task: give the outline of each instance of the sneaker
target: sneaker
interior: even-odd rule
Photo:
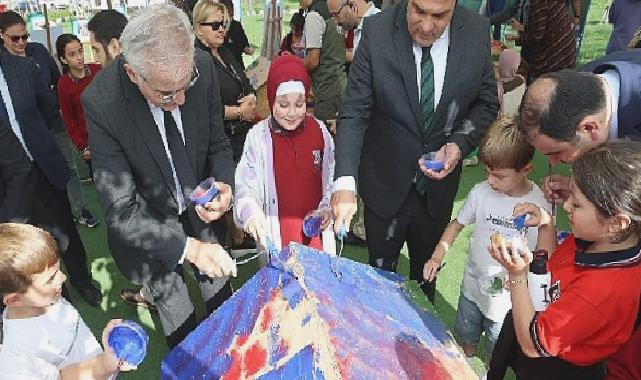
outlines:
[[[93,216],[89,210],[85,208],[81,212],[77,219],[78,223],[86,226],[90,228],[93,228],[99,224],[99,220],[94,216]]]
[[[240,244],[236,244],[231,238],[230,255],[234,258],[238,258],[243,256],[249,254],[257,253],[257,248],[254,239],[249,236],[245,235],[244,241]]]
[[[351,231],[349,232],[348,232],[344,239],[344,244],[353,246],[362,247],[367,247],[367,241],[362,239],[355,234]]]
[[[478,165],[479,161],[478,157],[476,156],[472,156],[474,157],[464,159],[463,162],[463,166],[465,167],[474,166]]]
[[[86,185],[93,184],[93,179],[90,177],[85,177],[80,179],[81,184]]]

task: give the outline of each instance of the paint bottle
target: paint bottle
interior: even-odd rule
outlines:
[[[550,302],[549,291],[551,280],[551,275],[547,268],[548,254],[546,250],[538,250],[533,253],[534,256],[532,261],[529,266],[528,279],[528,288],[535,311],[541,311],[546,309]]]

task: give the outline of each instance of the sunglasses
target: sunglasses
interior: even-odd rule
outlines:
[[[16,43],[20,41],[21,39],[26,42],[31,34],[27,34],[29,33],[23,35],[19,35],[13,36],[7,35],[12,42]]]
[[[191,78],[187,85],[180,89],[173,91],[163,91],[155,89],[149,85],[148,81],[144,77],[140,76],[142,80],[146,82],[148,87],[160,95],[160,104],[170,104],[174,103],[176,97],[180,92],[185,92],[195,85],[196,82],[199,77],[199,73],[197,68],[198,67],[194,66]]]
[[[212,30],[216,31],[220,29],[222,27],[226,30],[228,26],[228,22],[224,21],[215,21],[211,22],[208,22],[198,23],[202,26],[208,26],[212,28]]]

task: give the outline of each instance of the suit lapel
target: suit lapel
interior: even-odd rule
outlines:
[[[440,99],[435,111],[434,121],[433,125],[442,126],[446,131],[452,129],[452,125],[444,125],[446,120],[451,123],[453,119],[447,116],[449,110],[452,96],[457,87],[457,82],[461,75],[459,71],[461,62],[466,59],[466,50],[463,27],[463,23],[460,19],[457,5],[450,26],[449,44],[446,69],[442,92]]]
[[[12,64],[11,60],[3,59],[0,62],[8,89],[10,94],[20,94],[25,91],[24,84],[18,81],[19,75],[9,75],[16,72],[13,67],[7,67]],[[15,115],[19,122],[22,129],[24,124],[21,119],[22,112],[23,106],[22,102],[23,98],[22,96],[11,96],[11,103],[13,107]],[[2,53],[2,55],[8,54],[10,53]]]
[[[122,66],[123,61],[121,60],[115,63],[120,65],[120,77],[129,115],[133,122],[134,127],[142,137],[149,152],[156,163],[168,188],[169,188],[177,205],[177,198],[174,179],[161,136],[151,112],[148,104],[134,83],[132,83]]]
[[[397,57],[402,75],[410,106],[413,114],[416,120],[415,128],[411,130],[421,139],[421,135],[419,125],[421,119],[421,115],[419,105],[419,92],[416,77],[416,68],[413,50],[413,44],[407,28],[407,24],[404,4],[408,4],[404,1],[397,9],[397,15],[395,23],[395,30],[393,38],[395,42]]]

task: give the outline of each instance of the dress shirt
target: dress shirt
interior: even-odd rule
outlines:
[[[607,70],[601,74],[597,74],[597,76],[601,77],[607,82],[607,86],[609,90],[610,102],[611,107],[609,136],[609,140],[618,139],[618,109],[620,86],[621,77],[616,70]]]
[[[33,161],[33,157],[27,146],[21,131],[21,128],[16,116],[7,82],[6,81],[4,74],[0,67],[0,92],[6,108],[10,123],[11,128],[18,139],[30,160]]]
[[[368,17],[376,14],[382,11],[377,8],[373,2],[369,2],[367,11],[366,11],[355,30],[354,29],[353,47],[354,53],[357,49],[358,45],[360,41],[363,25],[364,19]]]
[[[164,122],[164,115],[162,109],[148,102],[148,104],[161,137],[166,155],[170,164],[175,186],[175,191],[177,195],[178,211],[179,216],[186,208],[185,200],[183,194],[176,172],[173,162],[172,156],[169,149]],[[180,108],[177,107],[171,111],[172,116],[184,143],[185,140],[184,135],[181,117],[181,113]]]

